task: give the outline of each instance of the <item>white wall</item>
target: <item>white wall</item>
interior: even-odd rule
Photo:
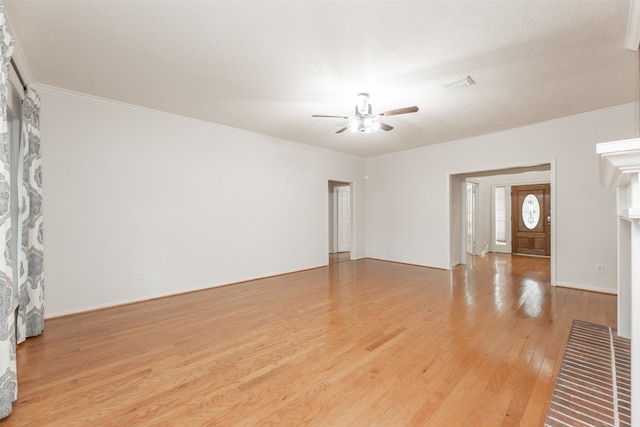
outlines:
[[[42,102],[41,125],[44,186],[46,267],[46,317],[54,316],[325,265],[328,259],[328,213],[327,184],[330,179],[354,183],[356,226],[355,256],[365,256],[365,233],[364,160],[260,135],[68,92],[45,86],[37,86]],[[146,281],[137,280],[139,271],[146,272]]]
[[[616,292],[616,229],[615,196],[599,185],[598,161],[595,150],[595,143],[638,137],[638,104],[634,103],[491,134],[367,159],[367,256],[440,268],[450,268],[453,249],[450,245],[451,217],[459,215],[450,213],[450,175],[542,164],[555,162],[555,211],[557,239],[554,256],[557,264],[556,284],[609,292]],[[605,264],[605,273],[595,273],[595,264]]]
[[[632,104],[502,132],[378,157],[366,160],[246,132],[37,85],[42,101],[41,125],[44,183],[47,317],[80,311],[325,265],[327,261],[329,228],[327,181],[354,182],[355,252],[357,259],[365,256],[443,268],[451,266],[449,226],[455,227],[450,218],[450,175],[555,162],[557,205],[557,284],[615,292],[615,236],[616,224],[614,195],[600,187],[595,143],[638,136],[638,104]],[[595,263],[606,265],[604,274],[595,273]],[[138,281],[138,271],[146,272],[145,281]]]

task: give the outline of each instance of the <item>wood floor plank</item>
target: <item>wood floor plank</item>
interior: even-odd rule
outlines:
[[[493,253],[447,271],[375,260],[343,261],[327,267],[45,321],[45,332],[18,347],[19,398],[10,417],[0,423],[11,426],[297,425],[403,425],[536,426],[543,423],[573,318],[615,327],[616,296],[550,286],[549,259]]]

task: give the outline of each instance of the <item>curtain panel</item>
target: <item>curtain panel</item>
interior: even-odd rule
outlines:
[[[6,417],[12,411],[12,403],[17,397],[16,349],[15,298],[12,281],[13,270],[10,256],[12,226],[11,222],[10,191],[10,151],[7,115],[7,90],[10,61],[13,49],[13,41],[7,29],[3,5],[0,5],[0,241],[5,242],[3,246],[5,250],[0,254],[0,417]]]
[[[16,345],[29,337],[39,335],[44,327],[43,225],[42,215],[42,164],[40,150],[40,99],[36,92],[29,88],[25,92],[22,109],[20,136],[20,143],[11,145],[7,109],[8,79],[14,42],[7,28],[3,6],[0,2],[0,247],[4,247],[4,251],[0,251],[0,418],[6,417],[11,413],[13,403],[17,398],[18,391],[16,361]],[[11,206],[11,150],[18,150],[20,157],[14,171],[22,174],[22,182],[16,187],[20,206]],[[12,224],[11,212],[19,209],[18,224]],[[18,284],[14,283],[13,274],[15,268],[19,273]],[[15,248],[18,248],[18,259],[12,259]]]
[[[40,100],[36,92],[29,88],[26,92],[22,107],[21,143],[23,180],[22,185],[20,271],[19,302],[17,324],[17,344],[21,343],[27,338],[40,334],[44,328],[44,279],[43,260],[44,256],[43,239],[42,190],[42,164],[40,150],[40,139],[39,122]]]

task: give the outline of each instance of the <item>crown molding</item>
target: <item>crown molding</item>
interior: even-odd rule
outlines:
[[[225,129],[230,132],[239,133],[282,144],[296,147],[300,149],[318,152],[323,152],[342,157],[363,160],[364,158],[359,156],[301,143],[296,141],[289,140],[229,126],[168,112],[163,111],[88,94],[41,83],[34,83],[29,85],[40,94],[45,94],[73,100],[127,111],[136,112],[182,121],[217,129]]]
[[[14,41],[14,47],[12,55],[12,58],[19,70],[22,77],[27,85],[33,84],[34,80],[32,72],[24,54],[19,41],[15,35],[16,34],[13,30],[9,18],[5,15],[7,26],[10,33]]]

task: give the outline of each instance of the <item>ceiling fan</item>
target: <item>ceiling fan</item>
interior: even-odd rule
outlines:
[[[348,129],[352,132],[357,133],[370,133],[381,129],[385,131],[391,131],[393,127],[380,121],[380,117],[385,116],[389,116],[417,112],[419,107],[415,106],[407,107],[373,114],[371,105],[369,102],[369,93],[361,93],[357,95],[357,103],[355,107],[355,115],[351,117],[346,116],[326,115],[312,115],[312,117],[333,118],[348,119],[348,124],[335,133],[342,133]]]

